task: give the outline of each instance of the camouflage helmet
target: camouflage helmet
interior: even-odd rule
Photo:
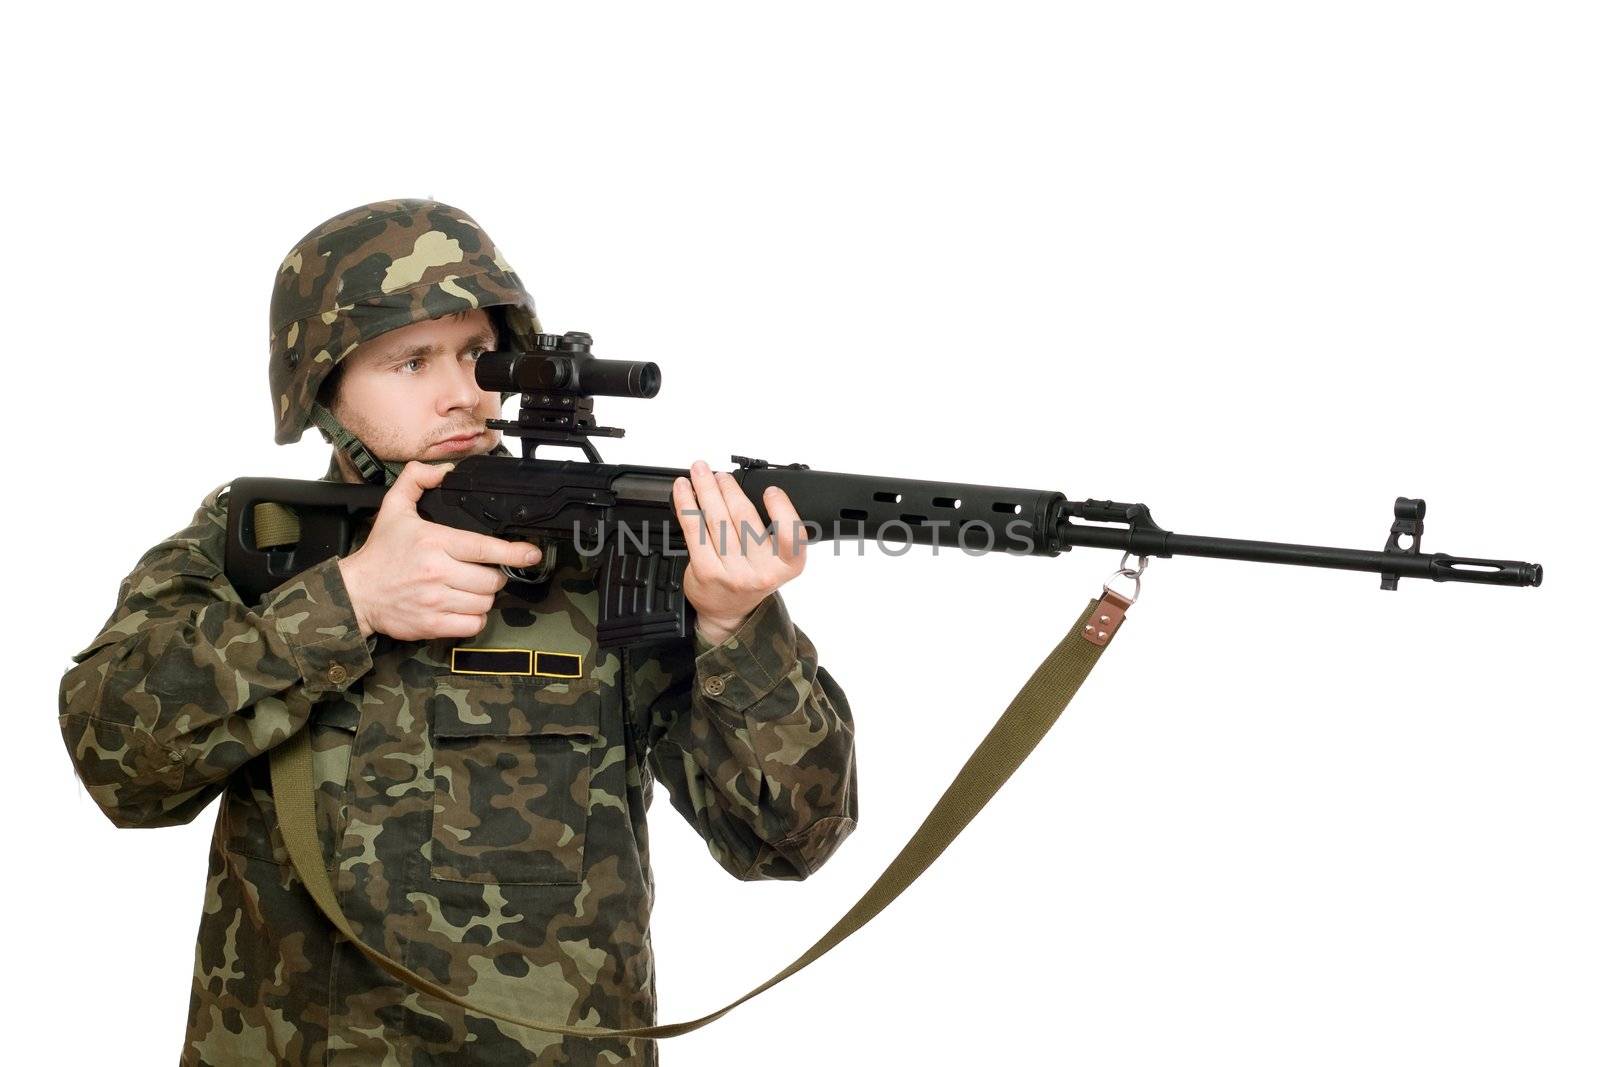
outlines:
[[[330,442],[348,452],[368,480],[390,482],[403,464],[380,463],[316,401],[319,390],[334,368],[366,340],[415,322],[472,309],[499,308],[497,326],[522,348],[530,346],[539,326],[533,300],[482,228],[462,210],[430,200],[404,199],[371,203],[336,215],[309,231],[287,255],[278,270],[270,310],[270,380],[278,444],[298,442],[307,426],[316,424]]]

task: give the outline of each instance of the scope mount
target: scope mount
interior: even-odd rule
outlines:
[[[523,459],[533,459],[540,444],[580,448],[590,462],[602,463],[602,457],[589,438],[596,437],[621,438],[626,429],[597,425],[593,413],[593,395],[582,388],[564,388],[559,383],[522,391],[518,416],[515,420],[493,419],[487,421],[487,427],[501,431],[505,436],[521,438]],[[535,333],[532,346],[520,358],[543,357],[552,363],[552,373],[541,375],[555,383],[565,382],[569,378],[553,365],[555,356],[580,361],[591,358],[592,336],[581,331],[561,334]]]

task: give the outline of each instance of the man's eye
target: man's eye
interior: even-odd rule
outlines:
[[[412,367],[413,364],[417,365],[419,371],[424,361],[419,358],[413,358],[400,365],[402,370]]]
[[[470,351],[469,354],[473,361],[475,362],[489,350],[480,346]]]

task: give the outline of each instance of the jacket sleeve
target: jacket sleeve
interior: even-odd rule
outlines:
[[[116,607],[101,633],[77,656],[61,680],[59,726],[77,772],[94,801],[119,828],[187,824],[221,792],[230,773],[304,727],[317,700],[342,690],[371,668],[372,639],[363,638],[334,557],[303,572],[266,594],[259,605],[247,608],[224,575],[221,564],[226,522],[224,486],[207,496],[189,526],[146,552],[120,586]]]
[[[858,808],[853,719],[843,691],[818,661],[814,645],[792,622],[778,592],[764,600],[734,634],[715,647],[700,637],[660,650],[631,670],[631,698],[648,711],[648,767],[653,776],[666,784],[674,806],[707,843],[717,863],[739,880],[802,880],[819,869],[857,825]]]

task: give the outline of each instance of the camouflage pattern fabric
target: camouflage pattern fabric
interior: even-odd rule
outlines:
[[[61,680],[59,727],[76,768],[95,803],[120,828],[186,824],[220,795],[181,1063],[188,1065],[261,1064],[655,1064],[655,1041],[582,1039],[525,1031],[422,996],[378,970],[326,922],[294,873],[277,827],[265,753],[301,728],[312,731],[320,843],[342,906],[365,942],[457,992],[492,1007],[579,1025],[622,1027],[656,1023],[655,969],[649,931],[653,894],[646,816],[657,779],[723,869],[736,878],[802,880],[820,868],[855,827],[858,812],[852,719],[847,700],[776,593],[718,647],[697,638],[602,654],[595,642],[597,599],[594,564],[571,552],[546,584],[507,583],[480,635],[465,641],[408,642],[361,636],[335,559],[315,566],[246,607],[221,573],[226,500],[223,486],[207,496],[188,527],[149,550],[122,584],[114,614]],[[576,679],[453,672],[454,647],[544,650],[583,657]]]
[[[500,308],[513,340],[526,348],[540,328],[531,296],[484,231],[464,211],[434,201],[409,199],[375,202],[336,215],[311,230],[288,253],[277,271],[270,311],[270,385],[274,403],[275,439],[280,444],[296,442],[310,423],[318,389],[326,376],[362,342],[412,323],[472,309]]]

